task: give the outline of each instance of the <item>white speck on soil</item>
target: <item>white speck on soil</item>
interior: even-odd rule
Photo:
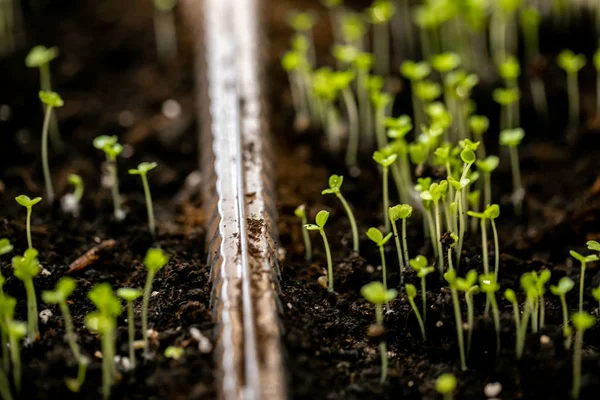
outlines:
[[[48,321],[53,315],[52,311],[48,309],[43,309],[39,314],[40,321],[44,324],[47,324]]]
[[[494,398],[498,396],[501,393],[502,389],[502,384],[498,382],[493,382],[495,383],[488,383],[484,388],[484,394],[489,398]]]

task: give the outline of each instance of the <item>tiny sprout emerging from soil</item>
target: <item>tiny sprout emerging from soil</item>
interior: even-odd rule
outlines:
[[[153,280],[157,272],[168,264],[170,257],[164,253],[162,249],[152,248],[147,251],[144,260],[144,264],[148,272],[143,294],[142,313],[142,326],[144,346],[144,355],[149,357],[148,330],[148,314],[149,300],[151,292]]]
[[[477,169],[483,173],[484,189],[484,204],[491,204],[492,199],[491,186],[491,173],[496,169],[499,164],[499,156],[491,155],[482,160],[477,160],[476,163]]]
[[[110,168],[112,180],[111,184],[114,210],[114,216],[116,220],[122,220],[125,216],[125,214],[121,208],[119,189],[117,163],[117,158],[122,152],[123,148],[118,142],[117,136],[110,136],[102,135],[94,139],[93,144],[95,148],[104,152]]]
[[[407,242],[406,225],[406,220],[412,216],[412,207],[407,204],[400,204],[389,208],[389,216],[395,239],[400,270],[400,287],[403,288],[404,284],[404,272],[405,266],[408,266],[410,259],[409,259]],[[402,219],[402,248],[400,245],[400,241],[396,224],[399,219]]]
[[[416,317],[418,321],[422,335],[424,341],[426,341],[426,335],[424,323],[419,311],[416,305],[414,300],[417,295],[417,290],[415,286],[411,284],[405,284],[405,288],[409,302]]]
[[[35,204],[39,203],[42,199],[41,197],[37,197],[32,199],[25,195],[18,195],[15,199],[18,203],[27,209],[27,216],[26,225],[28,246],[29,250],[33,248],[31,236],[31,218],[32,208]]]
[[[573,380],[572,397],[577,400],[579,397],[581,386],[581,357],[584,332],[595,324],[595,319],[589,314],[581,311],[572,315],[571,320],[576,332],[573,356]]]
[[[23,256],[16,256],[12,258],[12,266],[14,270],[14,274],[19,280],[23,281],[26,290],[27,304],[27,323],[28,339],[30,343],[33,343],[39,333],[38,322],[37,301],[33,282],[33,278],[39,274],[41,267],[37,258],[38,254],[37,250],[33,248],[29,248],[24,252]]]
[[[557,56],[557,63],[567,73],[567,86],[570,112],[569,113],[571,126],[577,128],[579,121],[579,115],[580,111],[579,96],[578,73],[580,69],[584,67],[586,63],[586,57],[582,54],[575,54],[569,50],[564,50]]]
[[[436,270],[432,267],[428,266],[428,262],[426,257],[422,255],[418,255],[418,256],[410,260],[410,266],[416,271],[419,278],[421,278],[422,304],[423,318],[426,322],[426,309],[427,311],[426,302],[426,276]]]
[[[568,349],[570,346],[572,331],[569,325],[568,310],[566,299],[566,294],[573,289],[574,285],[573,280],[568,277],[562,277],[559,281],[557,285],[550,286],[551,293],[559,297],[561,302],[562,313],[563,319],[563,334],[565,341],[565,347]]]
[[[600,253],[600,243],[594,240],[591,240],[586,242],[587,247],[589,250],[596,251]]]
[[[116,291],[118,296],[126,301],[127,314],[128,324],[128,337],[129,355],[129,359],[131,363],[131,369],[136,369],[136,362],[134,345],[135,333],[135,328],[134,315],[133,302],[137,299],[142,295],[142,291],[137,289],[131,288],[121,288]]]
[[[383,207],[385,228],[388,232],[390,229],[390,222],[388,214],[389,210],[389,200],[388,179],[389,167],[395,162],[397,158],[396,154],[387,155],[379,151],[375,151],[373,156],[373,160],[377,163],[382,166],[383,174],[382,173],[383,191]]]
[[[453,395],[457,385],[457,379],[453,374],[447,373],[439,376],[436,381],[436,390],[444,396],[444,400],[451,400],[454,398]]]
[[[519,345],[522,340],[520,336],[526,334],[521,330],[520,321],[520,315],[518,302],[516,294],[513,289],[507,288],[504,293],[504,296],[511,304],[513,308],[513,316],[515,324],[516,336],[515,350],[519,358],[520,357],[519,352]]]
[[[308,230],[317,230],[321,234],[325,249],[326,253],[327,263],[327,276],[328,290],[332,293],[334,289],[333,268],[331,254],[328,241],[324,229],[324,227],[329,217],[329,212],[322,210],[317,213],[315,220],[315,224],[308,224],[303,227]]]
[[[468,328],[467,349],[467,353],[470,352],[472,334],[474,323],[473,325],[474,319],[473,296],[480,292],[479,286],[477,284],[477,272],[474,270],[469,270],[465,278],[456,277],[456,286],[458,290],[464,292],[465,301],[467,305],[467,322]]]
[[[450,287],[454,309],[456,329],[457,331],[457,337],[459,348],[461,365],[461,369],[464,371],[467,370],[464,344],[463,327],[460,306],[458,295],[457,278],[455,269],[449,269],[443,276],[448,283]]]
[[[57,93],[49,91],[39,91],[39,97],[42,103],[45,104],[45,113],[42,134],[42,158],[43,170],[47,196],[50,203],[54,202],[54,191],[50,171],[48,157],[48,136],[51,116],[54,108],[61,107],[65,104],[64,103],[61,97]]]
[[[69,174],[67,179],[70,184],[74,186],[74,192],[70,194],[65,195],[63,199],[63,210],[68,210],[72,211],[74,215],[78,215],[80,203],[83,196],[84,190],[84,185],[83,180],[81,176],[76,174]]]
[[[385,236],[383,234],[380,230],[374,227],[368,229],[366,234],[368,238],[374,242],[378,246],[380,254],[382,266],[383,284],[385,290],[387,291],[387,272],[385,256],[384,249],[385,244],[391,239],[393,233],[390,233]]]
[[[394,288],[389,290],[384,286],[386,285],[379,282],[371,282],[361,288],[361,293],[366,300],[375,305],[376,315],[376,324],[383,327],[383,304],[387,304],[397,296],[397,292]],[[382,384],[386,380],[388,369],[388,364],[386,344],[386,341],[381,341],[379,346],[380,350],[381,364],[381,380]]]
[[[589,262],[593,262],[599,259],[597,255],[592,255],[584,256],[574,250],[570,250],[570,255],[581,263],[580,285],[579,294],[579,312],[581,313],[583,310],[583,301],[584,283],[586,264]]]
[[[147,210],[149,230],[154,239],[156,236],[156,231],[155,222],[152,199],[147,177],[147,173],[153,169],[157,167],[157,163],[153,162],[143,162],[139,164],[137,169],[130,169],[128,174],[135,175],[139,175],[142,181],[145,197]]]
[[[184,349],[183,347],[175,346],[169,346],[165,349],[164,354],[164,356],[168,358],[176,360],[180,359],[183,355],[184,353]]]
[[[498,354],[500,350],[500,316],[495,294],[495,292],[499,290],[500,287],[496,280],[495,275],[491,273],[487,273],[479,276],[479,285],[482,292],[486,293],[488,299],[491,305],[494,323],[496,331],[496,353]]]
[[[75,359],[79,364],[79,371],[77,379],[68,379],[67,383],[71,391],[78,392],[85,379],[85,377],[88,361],[81,353],[77,342],[72,319],[67,302],[68,297],[72,294],[76,286],[75,280],[69,277],[62,277],[57,283],[54,291],[42,291],[42,297],[43,301],[48,304],[58,304],[63,316],[68,343]]]
[[[359,239],[358,230],[355,217],[351,208],[341,192],[341,188],[343,181],[343,176],[331,175],[329,179],[329,188],[322,191],[322,194],[334,194],[339,199],[343,206],[348,216],[350,223],[352,231],[353,241],[353,250],[358,253],[359,251]]]
[[[519,160],[518,148],[525,135],[524,129],[518,128],[516,129],[505,130],[500,133],[500,144],[508,147],[510,156],[512,173],[513,189],[512,201],[514,206],[515,214],[519,217],[522,213],[522,204],[524,196],[524,189],[522,185]]]
[[[310,236],[304,226],[308,224],[306,209],[306,205],[302,204],[295,209],[294,214],[301,220],[302,234],[305,247],[305,259],[308,263],[312,258],[312,246]]]

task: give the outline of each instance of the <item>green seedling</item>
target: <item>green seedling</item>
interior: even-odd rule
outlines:
[[[34,342],[39,334],[38,323],[37,301],[33,282],[33,278],[39,274],[41,270],[41,267],[37,258],[38,254],[37,250],[33,248],[29,248],[24,252],[23,256],[16,256],[12,258],[12,265],[15,277],[16,277],[23,282],[26,290],[27,304],[27,325],[28,339],[30,343]]]
[[[498,167],[499,163],[499,156],[491,155],[482,160],[477,160],[476,163],[477,169],[483,173],[484,191],[484,204],[492,204],[491,178],[491,173]]]
[[[466,362],[464,341],[463,332],[463,326],[459,301],[458,294],[457,280],[456,271],[453,269],[449,269],[443,276],[448,283],[450,287],[454,309],[456,329],[460,355],[461,368],[464,372],[467,369]]]
[[[50,171],[48,157],[48,136],[50,120],[54,108],[61,107],[65,104],[64,103],[61,97],[57,93],[48,91],[39,91],[39,97],[41,101],[45,106],[45,114],[42,133],[42,158],[43,170],[47,196],[50,203],[54,202],[54,191]]]
[[[177,59],[177,36],[175,16],[174,10],[178,0],[153,0],[154,6],[154,29],[156,50],[158,59],[164,66]]]
[[[183,347],[175,346],[169,346],[165,349],[164,353],[164,357],[176,360],[180,359],[183,355],[184,353],[184,349]]]
[[[488,274],[484,274],[479,276],[479,282],[480,290],[486,294],[488,298],[491,305],[494,323],[496,331],[496,353],[499,354],[500,348],[500,316],[495,294],[495,292],[499,290],[500,287],[496,280],[495,275],[490,273]]]
[[[408,266],[410,259],[409,259],[407,242],[406,223],[407,219],[412,216],[412,207],[407,204],[400,204],[389,208],[388,213],[393,231],[398,257],[400,272],[400,287],[404,288],[404,274],[405,266]],[[402,219],[402,246],[401,248],[396,222],[400,219]]]
[[[345,160],[348,167],[356,167],[358,155],[360,136],[360,126],[359,113],[356,99],[351,86],[357,75],[356,71],[350,70],[335,72],[332,77],[332,85],[334,85],[341,95],[348,119],[348,131],[349,131],[347,148]]]
[[[312,11],[303,12],[291,11],[286,17],[287,22],[293,30],[306,39],[307,45],[307,55],[311,66],[314,66],[316,58],[315,49],[312,31],[318,20],[318,15]]]
[[[457,259],[456,268],[458,269],[460,265],[460,261],[462,250],[462,245],[464,234],[465,228],[465,224],[464,211],[466,207],[463,194],[466,187],[470,184],[470,180],[467,178],[462,178],[458,180],[451,176],[448,176],[448,183],[454,188],[455,192],[455,200],[454,202],[458,216],[458,224],[459,230],[458,241],[456,249]]]
[[[410,81],[412,86],[411,95],[414,118],[416,126],[422,126],[424,123],[424,118],[423,111],[419,106],[418,98],[415,90],[415,84],[423,80],[429,76],[431,72],[431,68],[430,64],[424,61],[420,62],[406,61],[401,64],[400,71],[403,77]]]
[[[72,212],[76,216],[78,215],[81,201],[83,196],[84,190],[84,185],[83,180],[81,176],[76,174],[69,174],[67,178],[68,182],[74,187],[73,193],[66,194],[63,199],[63,210]]]
[[[446,373],[439,376],[436,381],[436,391],[444,396],[444,400],[453,400],[454,397],[453,394],[456,389],[457,384],[457,380],[454,374]]]
[[[368,148],[373,146],[373,115],[372,106],[370,102],[369,93],[367,86],[368,77],[375,59],[370,53],[364,52],[360,52],[356,57],[353,64],[356,71],[356,81],[357,101],[359,110],[361,129],[361,134],[365,137]]]
[[[568,311],[566,300],[566,294],[573,289],[574,285],[573,280],[568,277],[562,277],[559,281],[557,285],[550,286],[551,293],[559,297],[561,304],[563,320],[563,334],[565,341],[565,346],[568,350],[570,347],[572,333],[572,330],[569,324]]]
[[[538,294],[540,307],[539,318],[539,327],[544,329],[545,323],[545,302],[544,295],[546,291],[545,284],[550,280],[551,274],[550,270],[544,269],[540,273],[536,282],[536,286]]]
[[[499,217],[500,213],[500,209],[497,204],[487,205],[484,212],[486,219],[490,221],[492,228],[494,243],[494,274],[496,281],[498,280],[499,266],[499,257],[500,253],[498,236],[497,227],[496,229],[495,219]]]
[[[591,240],[586,242],[587,248],[592,251],[595,251],[600,253],[600,243],[594,240]]]
[[[529,65],[533,65],[540,56],[539,45],[539,29],[542,18],[540,11],[534,6],[521,8],[520,15],[520,19],[523,33],[525,48],[525,58]],[[539,116],[547,117],[548,113],[548,108],[544,83],[538,73],[531,76],[530,83],[534,106]]]
[[[310,116],[316,117],[310,113],[313,111],[313,104],[309,101],[310,93],[308,88],[309,84],[308,72],[310,68],[304,51],[294,50],[290,50],[284,54],[281,60],[282,66],[288,76],[288,80],[290,84],[290,92],[296,115],[295,124],[299,130],[305,129],[310,122],[309,120]],[[298,42],[302,42],[303,37],[299,37]]]
[[[387,110],[393,99],[391,95],[387,93],[379,92],[371,92],[371,101],[374,108],[375,122],[375,134],[378,148],[384,148],[387,144],[387,139],[385,133],[385,126],[386,116]]]
[[[500,134],[500,144],[508,147],[510,156],[511,164],[513,188],[512,202],[513,202],[515,213],[519,217],[522,213],[522,204],[525,193],[524,189],[522,185],[519,159],[518,148],[525,135],[524,129],[518,128],[517,129],[503,130]]]
[[[482,159],[485,157],[485,148],[483,139],[483,135],[488,131],[489,127],[489,120],[486,116],[478,115],[472,115],[469,119],[468,123],[472,134],[474,139],[481,142],[481,144],[478,148],[478,157]]]
[[[481,197],[481,193],[478,189],[467,193],[467,203],[469,207],[472,211],[479,212],[480,210]],[[472,219],[470,228],[473,235],[477,232],[478,225],[476,219]]]
[[[327,8],[328,10],[330,22],[335,43],[343,43],[343,38],[341,28],[342,19],[344,15],[343,0],[321,0],[321,4]]]
[[[599,286],[595,288],[591,291],[593,298],[599,302],[598,314],[599,313],[600,315],[600,286]]]
[[[513,56],[507,56],[503,61],[498,68],[500,76],[502,77],[507,87],[514,90],[518,92],[519,90],[518,79],[521,73],[521,69],[519,64],[518,59]],[[512,112],[511,112],[514,117],[514,122],[515,126],[520,126],[520,119],[519,100],[518,98],[509,106],[512,107]]]
[[[419,311],[416,305],[414,300],[417,295],[417,290],[415,286],[411,284],[405,284],[405,288],[409,302],[416,317],[418,321],[422,335],[424,341],[426,341],[426,335],[424,323]]]
[[[11,341],[12,339],[9,333],[9,327],[13,321],[14,315],[14,311],[16,304],[16,299],[7,295],[2,294],[0,297],[0,328],[3,360],[2,367],[0,370],[8,372],[10,369],[10,364],[12,360],[14,366],[13,371],[13,379],[15,383],[20,382],[20,348],[18,344],[14,347]],[[0,286],[4,285],[4,278],[0,273]],[[10,392],[9,387],[7,385],[7,391]],[[14,363],[16,359],[18,362]]]
[[[380,254],[381,260],[383,280],[384,289],[387,291],[387,272],[385,256],[384,249],[385,244],[391,239],[393,233],[390,233],[385,236],[383,234],[379,229],[372,227],[367,230],[366,236],[370,239],[378,246]]]
[[[382,166],[382,176],[383,198],[383,208],[385,229],[389,232],[390,228],[390,222],[388,213],[389,211],[389,196],[388,181],[389,167],[395,162],[397,158],[397,154],[386,155],[379,151],[375,151],[373,155],[373,160],[378,164]]]
[[[410,202],[412,199],[412,180],[408,155],[408,145],[405,137],[413,128],[412,121],[410,117],[406,115],[402,115],[397,118],[387,118],[385,122],[387,129],[387,136],[393,141],[380,151],[387,155],[396,154],[399,162],[392,164],[391,169],[399,194],[399,198],[404,202]]]
[[[114,216],[116,220],[122,220],[125,216],[125,212],[121,209],[118,178],[117,162],[117,158],[122,152],[123,148],[118,142],[117,136],[107,136],[103,135],[95,138],[93,144],[95,148],[104,152],[110,168],[112,181],[111,183],[114,212]]]
[[[97,310],[86,315],[85,320],[85,324],[90,331],[99,333],[101,339],[102,357],[102,379],[103,383],[102,390],[104,399],[109,400],[111,387],[116,379],[116,368],[114,360],[116,353],[116,336],[117,318],[122,312],[122,308],[121,303],[114,293],[110,284],[105,283],[94,285],[88,294],[88,297],[95,306]]]
[[[153,162],[143,162],[139,164],[137,169],[130,169],[128,174],[135,175],[139,175],[142,181],[144,191],[147,210],[148,222],[150,232],[155,239],[156,235],[156,229],[155,222],[152,199],[147,177],[147,173],[153,169],[157,167],[157,163]]]
[[[3,255],[10,253],[13,249],[13,245],[11,244],[9,239],[3,238],[1,239],[0,240],[0,256]]]
[[[470,270],[464,278],[456,277],[456,286],[458,290],[464,292],[464,296],[467,307],[467,324],[468,328],[467,349],[467,353],[470,353],[472,335],[474,324],[474,319],[473,296],[480,292],[479,286],[476,285],[478,276],[475,270]]]
[[[387,290],[384,283],[376,282],[371,282],[361,288],[361,293],[366,300],[375,305],[376,315],[376,324],[383,327],[383,304],[387,304],[397,297],[397,291],[394,289]],[[381,383],[385,382],[388,370],[388,364],[386,342],[382,340],[379,344],[381,361]]]
[[[390,62],[389,58],[390,50],[390,31],[389,22],[395,13],[396,10],[393,2],[389,0],[378,0],[373,3],[371,7],[367,9],[367,15],[369,20],[373,25],[373,50],[376,61],[376,72],[383,76],[389,76],[389,66]]]
[[[142,328],[144,347],[144,354],[147,358],[149,355],[148,330],[148,314],[149,300],[151,293],[153,279],[158,272],[168,264],[170,257],[164,253],[164,251],[158,248],[150,248],[147,252],[144,259],[144,265],[148,271],[143,293],[142,314]]]
[[[459,54],[451,52],[446,52],[444,53],[434,55],[431,59],[431,66],[442,75],[442,80],[444,80],[444,75],[460,67],[461,63],[461,59]]]
[[[586,265],[589,262],[594,262],[598,260],[598,256],[594,255],[583,256],[579,253],[575,251],[571,250],[570,255],[581,263],[580,285],[579,292],[579,312],[581,313],[583,310],[583,302],[584,284]]]
[[[133,302],[139,298],[142,294],[141,290],[130,288],[121,288],[117,290],[117,296],[118,296],[126,301],[127,312],[128,328],[129,359],[131,364],[131,369],[136,369],[136,361],[134,344],[135,334],[135,328],[134,315]]]
[[[515,119],[513,104],[517,102],[520,96],[519,90],[514,88],[500,88],[493,91],[493,98],[501,107],[500,126],[501,130],[513,129],[517,127]]]
[[[516,337],[515,350],[518,355],[519,353],[519,347],[521,342],[525,340],[520,337],[525,334],[521,329],[520,318],[520,314],[518,302],[516,294],[513,289],[507,288],[504,293],[504,297],[511,303],[513,310],[513,316],[515,324]]]
[[[581,386],[581,365],[584,332],[594,326],[596,321],[590,314],[581,311],[572,315],[571,320],[576,332],[573,356],[573,381],[572,396],[575,400],[579,398]]]
[[[364,38],[367,32],[367,26],[364,15],[344,9],[341,18],[341,25],[340,29],[343,42],[351,44],[362,49],[364,46]]]
[[[312,258],[312,246],[310,238],[308,231],[304,229],[304,226],[308,224],[306,209],[306,206],[303,204],[296,208],[294,212],[297,217],[300,218],[301,222],[302,234],[305,247],[305,261],[310,262]]]
[[[350,222],[352,232],[353,240],[353,250],[358,253],[359,251],[359,239],[358,230],[355,217],[353,212],[348,203],[344,197],[341,192],[341,188],[343,181],[343,176],[331,175],[329,179],[329,188],[322,191],[322,195],[329,194],[334,194],[339,199],[343,206]]]
[[[445,196],[448,186],[448,182],[444,180],[439,183],[432,183],[429,189],[422,192],[420,194],[421,199],[432,202],[434,207],[435,221],[435,242],[437,246],[438,262],[438,269],[441,275],[444,269],[443,252],[441,241],[441,228],[440,213],[441,215],[439,204],[441,198]]]
[[[322,210],[317,213],[315,220],[315,224],[307,224],[303,227],[308,230],[317,230],[321,235],[324,245],[326,253],[327,265],[327,284],[329,292],[333,292],[334,288],[333,267],[331,254],[328,240],[325,232],[324,227],[329,217],[329,212]]]
[[[27,209],[27,213],[26,226],[28,247],[29,249],[33,248],[31,236],[31,218],[32,210],[33,206],[40,202],[42,199],[41,197],[37,197],[32,199],[25,195],[18,195],[15,199],[18,203]]]
[[[523,353],[525,341],[525,337],[527,332],[530,316],[532,320],[532,330],[535,334],[537,331],[537,316],[539,305],[539,297],[537,281],[538,277],[536,271],[522,274],[520,281],[521,286],[526,295],[526,300],[522,319],[520,325],[521,329],[520,338],[517,348],[517,359],[520,359]]]
[[[5,277],[0,273],[0,340],[2,348],[2,368],[0,368],[0,371],[4,370],[8,371],[10,368],[10,362],[8,350],[8,338],[6,322],[5,310],[6,300],[9,297],[4,295],[3,287],[6,281]]]
[[[413,259],[409,261],[410,266],[417,272],[417,276],[421,279],[422,302],[422,306],[423,318],[425,322],[427,318],[426,293],[426,276],[431,273],[435,270],[432,266],[428,266],[428,262],[426,257],[422,255],[419,255]]]
[[[20,342],[26,334],[27,330],[25,323],[11,320],[7,324],[12,366],[13,370],[13,380],[18,393],[21,389],[21,372],[22,368],[21,364],[20,347]]]
[[[442,93],[441,87],[438,83],[427,80],[423,80],[415,83],[414,86],[414,90],[416,95],[421,102],[423,110],[431,103],[440,97]]]
[[[67,339],[73,356],[79,365],[79,369],[77,379],[67,379],[67,385],[73,392],[78,392],[84,382],[88,363],[88,359],[82,355],[78,346],[71,314],[67,302],[68,297],[72,294],[76,286],[75,280],[69,277],[62,277],[57,283],[54,291],[42,291],[42,297],[43,301],[48,304],[58,304],[64,321]]]
[[[558,55],[557,60],[558,65],[567,73],[567,87],[569,103],[569,118],[571,127],[577,128],[579,121],[580,106],[578,76],[579,71],[586,65],[586,57],[582,54],[575,54],[569,50],[564,50]]]

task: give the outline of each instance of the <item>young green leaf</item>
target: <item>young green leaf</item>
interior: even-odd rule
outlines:
[[[144,259],[144,264],[149,271],[156,272],[163,268],[169,261],[170,257],[164,253],[163,249],[155,248],[150,248],[147,252]]]
[[[373,304],[384,304],[388,303],[397,297],[397,291],[394,289],[385,290],[384,285],[380,282],[371,282],[361,288],[361,293],[366,300]]]
[[[443,395],[447,395],[451,394],[455,391],[457,383],[456,377],[452,374],[446,373],[439,376],[436,381],[436,389],[439,393]]]
[[[13,246],[7,238],[3,238],[1,239],[0,240],[0,255],[3,255],[8,253],[12,251],[13,250]]]
[[[181,358],[183,356],[184,352],[184,348],[177,346],[169,346],[165,349],[164,353],[165,357],[177,360]]]
[[[62,277],[57,283],[55,291],[42,291],[42,297],[43,301],[48,304],[58,304],[66,301],[68,297],[72,294],[76,286],[75,280],[69,277]]]
[[[39,45],[32,48],[26,57],[25,62],[26,66],[30,68],[39,68],[42,66],[46,65],[59,56],[59,51],[57,47],[48,48],[41,45]]]
[[[426,78],[431,72],[431,66],[426,61],[418,62],[410,61],[406,61],[401,64],[400,70],[401,74],[407,79],[413,81],[420,81]]]
[[[583,264],[590,262],[596,261],[598,260],[598,256],[596,255],[592,255],[584,256],[581,254],[573,250],[570,250],[570,255],[579,261]]]
[[[396,160],[397,159],[397,155],[395,154],[387,155],[380,151],[375,151],[373,155],[373,160],[384,167],[388,167],[392,165]]]
[[[581,54],[575,54],[570,50],[564,50],[557,56],[557,62],[559,66],[569,74],[576,74],[580,69],[584,67],[586,63],[586,59],[585,55]]]
[[[461,59],[459,54],[451,52],[448,52],[435,55],[431,58],[431,64],[434,69],[443,74],[451,71],[459,67],[461,63]]]
[[[591,240],[586,242],[587,247],[589,250],[596,251],[600,252],[600,243],[594,240]]]
[[[42,103],[50,107],[61,107],[64,105],[64,101],[58,93],[50,91],[45,91],[41,90],[43,91],[39,91],[39,97]]]
[[[339,176],[334,174],[330,176],[329,181],[329,188],[322,191],[322,194],[333,194],[338,193],[340,192],[343,181],[343,176]]]
[[[484,172],[489,173],[493,172],[498,166],[500,161],[498,156],[493,155],[491,155],[482,160],[478,160],[476,161],[476,165],[478,169]]]
[[[142,291],[138,289],[130,288],[119,288],[117,291],[117,295],[128,302],[132,302],[134,301],[142,295]]]
[[[515,129],[511,129],[505,130],[500,133],[500,144],[511,147],[516,147],[520,144],[526,134],[522,128],[517,128]]]
[[[424,268],[428,267],[428,261],[426,257],[422,255],[418,255],[418,256],[410,260],[410,266],[417,271],[418,271]]]
[[[494,101],[503,106],[507,106],[513,104],[519,99],[520,95],[518,89],[514,88],[499,88],[494,90],[492,94]]]
[[[389,207],[389,213],[390,219],[392,222],[396,222],[397,220],[402,219],[410,218],[412,214],[412,208],[410,205],[406,204],[401,204],[391,207]]]
[[[478,115],[474,115],[469,118],[469,125],[471,130],[476,138],[481,138],[482,135],[488,130],[489,126],[489,119],[485,116]]]
[[[148,173],[151,170],[157,167],[157,163],[155,162],[143,162],[139,164],[137,169],[131,169],[127,172],[132,175],[144,175]]]
[[[574,327],[576,331],[584,331],[590,328],[595,325],[595,318],[587,312],[577,312],[572,315],[571,320]]]
[[[552,294],[557,295],[564,295],[574,288],[574,282],[571,278],[567,277],[562,277],[559,281],[557,285],[554,285],[550,286],[550,290]]]
[[[38,203],[43,199],[41,197],[37,197],[33,199],[32,199],[25,195],[20,195],[15,198],[15,199],[18,203],[24,207],[29,208],[34,207],[32,206]]]

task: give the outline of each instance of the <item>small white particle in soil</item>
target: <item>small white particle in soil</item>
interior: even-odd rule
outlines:
[[[126,371],[127,371],[131,369],[131,365],[130,361],[128,357],[122,357],[121,360],[121,364]]]
[[[134,123],[135,122],[135,118],[134,114],[130,111],[129,110],[125,110],[121,112],[120,112],[118,116],[118,123],[123,127],[127,128],[131,127]]]
[[[103,356],[101,352],[97,350],[94,354],[95,357],[99,359],[102,359]]]
[[[369,273],[373,273],[375,269],[374,268],[372,265],[367,265],[366,270]]]
[[[493,382],[495,383],[488,383],[484,388],[484,394],[489,398],[497,397],[501,392],[502,390],[502,384],[498,382]]]
[[[48,309],[43,309],[39,314],[40,321],[44,324],[47,324],[48,321],[53,315],[52,311]]]
[[[294,308],[293,307],[291,303],[287,303],[287,307],[290,309]]]
[[[171,99],[169,99],[162,103],[162,112],[164,116],[170,119],[174,119],[180,116],[181,112],[181,107],[179,103],[175,100]]]
[[[439,328],[443,326],[444,325],[442,321],[440,320],[436,322],[436,327]]]
[[[151,297],[154,297],[158,295],[159,293],[159,291],[154,291],[151,293]]]
[[[412,380],[408,382],[408,387],[413,387],[414,386],[414,382]]]
[[[550,343],[551,342],[550,338],[546,335],[542,335],[541,337],[540,335],[540,343],[545,345]]]
[[[143,340],[135,340],[133,344],[134,349],[138,350],[144,348],[144,344]]]
[[[42,268],[40,272],[41,275],[44,276],[51,276],[52,274],[52,273],[43,267]]]

